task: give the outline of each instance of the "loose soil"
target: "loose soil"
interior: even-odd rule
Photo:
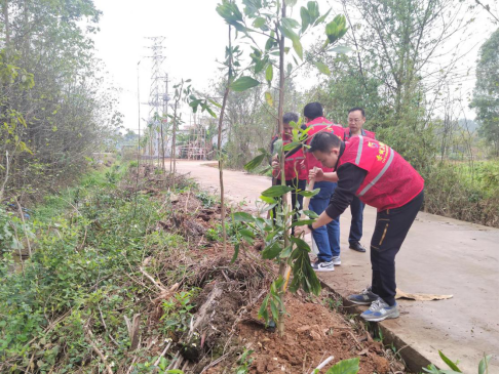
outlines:
[[[209,229],[214,228],[220,219],[220,205],[205,207],[192,190],[177,195],[161,193],[150,184],[157,185],[153,170],[144,167],[139,172],[149,180],[148,185],[140,187],[155,198],[162,199],[171,206],[171,213],[168,219],[158,222],[157,229],[181,235],[188,241],[188,250],[180,253],[170,250],[168,256],[162,260],[161,272],[156,274],[163,289],[151,305],[149,322],[150,326],[160,323],[162,313],[161,302],[171,300],[174,293],[183,290],[200,289],[195,301],[194,315],[189,331],[171,335],[176,346],[165,355],[173,362],[178,362],[170,368],[182,368],[185,373],[231,373],[243,363],[237,361],[245,350],[253,351],[247,361],[248,373],[309,373],[331,355],[335,358],[322,372],[340,360],[356,357],[360,358],[360,373],[384,373],[392,370],[381,343],[374,340],[358,321],[346,320],[344,315],[325,306],[329,295],[325,290],[320,297],[306,296],[301,290],[295,294],[287,293],[285,301],[287,315],[284,336],[269,330],[256,314],[277,272],[277,264],[261,259],[259,251],[263,246],[262,241],[257,241],[252,245],[241,243],[239,258],[231,264],[234,248],[229,245],[225,254],[220,242],[209,240],[205,235]],[[173,284],[172,274],[180,267],[185,267],[184,276]],[[153,348],[150,354],[159,355],[162,348]]]

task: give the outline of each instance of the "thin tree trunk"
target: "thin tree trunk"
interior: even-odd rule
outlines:
[[[173,133],[172,140],[172,173],[174,173],[175,175],[176,169],[176,133],[178,122],[177,114],[178,104],[181,98],[183,90],[183,86],[184,82],[182,79],[181,85],[179,89],[175,104],[174,111]]]
[[[223,101],[219,118],[218,129],[218,158],[219,178],[220,188],[221,210],[221,219],[223,238],[223,249],[225,255],[227,252],[226,241],[227,243],[227,235],[225,225],[225,217],[226,213],[225,206],[224,194],[223,171],[222,148],[222,129],[224,116],[232,78],[232,69],[231,34],[231,25],[228,28],[229,52],[228,61],[228,79],[226,87],[224,94]]]
[[[176,141],[176,137],[177,119],[177,105],[177,101],[174,110],[173,132],[172,137],[172,173],[175,174],[176,170],[176,149],[175,145]]]
[[[279,90],[278,113],[278,137],[283,133],[283,116],[285,80],[285,62],[284,60],[285,36],[281,35],[279,42]],[[282,260],[280,264],[279,273],[283,280],[283,287],[285,283],[287,275],[290,269],[289,268],[288,260]],[[282,146],[281,149],[280,161],[281,177],[281,184],[286,186],[286,181],[284,169],[284,151]],[[278,323],[278,330],[281,337],[284,333],[284,321],[285,313],[284,308],[280,307],[280,317]],[[290,241],[288,232],[285,229],[284,236],[284,249],[289,246]],[[282,200],[282,206],[283,212],[287,212],[288,201],[287,201],[286,194]],[[286,16],[286,3],[283,1],[281,11],[283,20]],[[288,220],[288,215],[284,214],[285,220]],[[285,292],[284,286],[281,293]]]

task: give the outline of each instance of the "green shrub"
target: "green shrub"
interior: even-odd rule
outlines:
[[[498,226],[498,162],[459,163],[441,162],[432,166],[424,177],[425,181],[425,200],[424,209],[428,212],[466,221],[492,226]]]
[[[115,362],[126,362],[130,339],[124,319],[124,314],[131,318],[139,309],[138,299],[148,290],[131,281],[131,277],[147,256],[163,256],[173,247],[184,245],[183,238],[163,231],[152,230],[165,214],[160,211],[160,203],[141,194],[135,195],[131,198],[122,196],[115,186],[122,174],[122,167],[103,173],[84,177],[80,186],[46,198],[46,205],[38,207],[34,218],[28,222],[30,231],[38,233],[31,244],[36,247],[31,258],[23,263],[24,269],[19,272],[12,272],[13,260],[7,251],[0,259],[0,367],[0,372],[7,372],[12,369],[25,370],[32,361],[39,372],[75,372],[87,360],[92,349],[88,343],[88,329],[109,343],[110,335],[116,342],[102,348],[108,357],[112,357]],[[12,217],[0,207],[0,240],[12,242]],[[91,371],[93,363],[86,363]],[[94,364],[101,365],[97,358]]]

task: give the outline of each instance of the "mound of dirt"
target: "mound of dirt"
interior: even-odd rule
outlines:
[[[196,299],[189,331],[185,331],[176,340],[178,353],[171,361],[179,360],[175,367],[182,368],[185,373],[231,373],[239,366],[238,360],[244,351],[253,351],[247,361],[249,373],[309,373],[328,357],[333,355],[334,359],[322,372],[341,360],[360,356],[360,373],[382,373],[391,371],[389,361],[385,358],[382,344],[373,340],[363,327],[346,321],[343,315],[322,305],[321,298],[307,298],[300,291],[296,294],[288,293],[285,298],[286,311],[285,332],[282,337],[276,332],[271,332],[257,316],[258,310],[277,273],[277,264],[261,259],[257,249],[264,243],[258,242],[253,246],[243,244],[240,248],[240,255],[235,263],[231,263],[230,258],[235,250],[229,244],[225,255],[221,243],[204,241],[205,230],[213,228],[220,218],[220,206],[203,208],[201,202],[190,192],[178,195],[172,205],[176,209],[165,222],[160,222],[158,229],[180,233],[187,238],[191,238],[187,256],[178,262],[184,264],[189,275],[183,279],[181,289],[201,289]],[[157,314],[155,320],[159,320],[162,316]],[[156,312],[161,314],[161,309],[155,308]],[[164,294],[171,297],[169,291]],[[170,263],[171,258],[164,259]]]
[[[201,339],[194,341],[190,335],[183,338],[183,346],[193,346],[199,344],[201,349],[180,352],[185,358],[194,364],[187,372],[192,373],[220,373],[231,369],[244,349],[253,350],[249,373],[308,373],[330,356],[335,356],[329,367],[340,360],[360,356],[360,373],[386,372],[390,371],[390,364],[383,355],[383,348],[381,343],[373,341],[367,332],[346,322],[342,315],[331,311],[319,302],[306,301],[301,294],[287,294],[285,303],[287,313],[285,334],[281,338],[277,332],[270,332],[257,316],[258,310],[274,276],[275,268],[268,263],[259,259],[241,258],[232,265],[229,259],[220,256],[215,259],[208,259],[199,264],[194,265],[194,277],[188,282],[202,289],[196,301],[196,316],[193,328]],[[225,358],[213,366],[214,360],[219,357]]]
[[[250,373],[309,373],[328,357],[333,355],[334,359],[328,367],[341,360],[360,356],[360,373],[386,372],[390,370],[389,363],[382,355],[383,351],[381,343],[370,340],[361,343],[352,328],[347,324],[342,316],[329,310],[321,304],[305,303],[295,295],[288,294],[286,298],[286,310],[288,315],[285,321],[285,335],[281,337],[276,333],[267,332],[254,323],[243,322],[239,324],[239,338],[246,348],[254,351]],[[258,306],[252,312],[256,316]],[[361,337],[366,339],[366,334]]]

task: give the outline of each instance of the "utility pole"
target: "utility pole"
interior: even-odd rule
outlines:
[[[138,115],[138,154],[139,152],[138,161],[138,166],[140,166],[141,154],[141,142],[140,144],[141,138],[141,132],[140,134],[141,129],[141,125],[140,104],[141,106],[140,99],[140,82],[139,67],[142,60],[142,59],[137,62],[137,95]]]
[[[162,148],[164,148],[163,139],[163,124],[160,117],[160,80],[162,79],[161,74],[161,66],[165,58],[163,55],[163,50],[164,48],[162,44],[166,37],[161,36],[159,37],[147,37],[152,43],[152,45],[146,48],[152,49],[152,56],[147,56],[152,59],[151,83],[149,100],[150,110],[149,119],[151,127],[151,137],[154,137],[151,148],[153,148],[153,143],[155,149],[150,149],[150,156],[157,156],[158,164],[160,161],[160,142]]]
[[[163,112],[161,130],[162,147],[163,165],[164,169],[165,167],[165,147],[163,129],[163,120],[165,120],[168,124],[168,103],[170,99],[168,95],[168,85],[169,81],[168,78],[168,74],[166,74],[164,78],[165,80],[165,92],[163,96]],[[171,174],[171,160],[170,162],[170,168],[169,170]]]

